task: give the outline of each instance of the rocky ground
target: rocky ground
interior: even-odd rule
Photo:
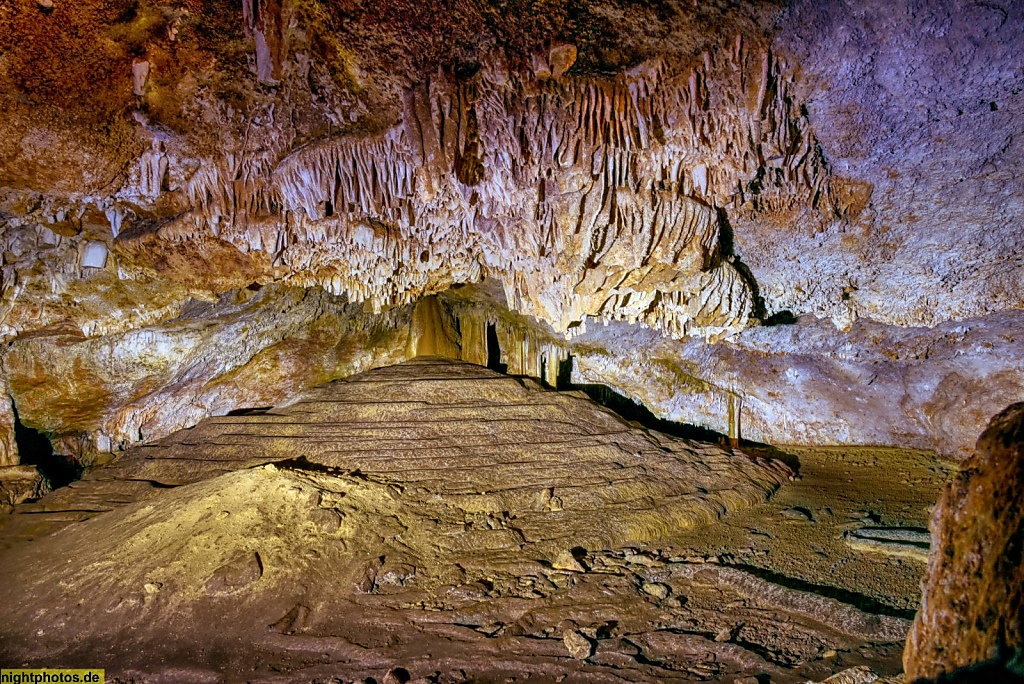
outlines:
[[[925,453],[884,450],[729,450],[633,426],[575,392],[556,392],[472,365],[435,358],[423,358],[318,387],[277,408],[206,421],[89,472],[83,480],[16,509],[0,529],[8,578],[1,593],[9,617],[2,628],[3,662],[106,667],[115,681],[328,681],[424,679],[428,681],[739,681],[804,682],[862,665],[881,675],[897,675],[928,542],[918,535],[946,471]]]

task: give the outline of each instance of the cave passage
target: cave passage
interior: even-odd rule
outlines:
[[[54,452],[53,445],[44,433],[22,424],[16,406],[13,409],[15,442],[23,465],[34,465],[49,482],[53,488],[63,487],[81,478],[83,470],[72,458]]]
[[[501,362],[501,352],[495,324],[488,322],[486,336],[487,362],[487,368],[504,374],[508,374],[508,365]]]

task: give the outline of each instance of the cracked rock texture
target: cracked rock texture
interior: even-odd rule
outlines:
[[[1016,404],[997,415],[978,442],[975,454],[962,463],[960,471],[948,484],[935,509],[931,523],[933,544],[921,607],[908,640],[904,659],[907,676],[935,678],[984,661],[1014,662],[1019,677],[1024,650],[1024,513],[1021,507],[1021,487],[1024,480],[1024,405]]]
[[[74,454],[85,463],[139,441],[161,437],[210,415],[221,415],[237,407],[271,406],[311,385],[376,366],[405,360],[410,312],[407,307],[372,315],[323,291],[271,286],[231,293],[214,302],[189,302],[177,317],[158,326],[85,338],[72,334],[23,338],[13,341],[2,359],[9,384],[17,400],[18,418],[50,434],[59,453]]]
[[[649,331],[632,331],[617,325],[595,328],[574,340],[569,352],[574,356],[574,381],[609,385],[668,420],[702,425],[722,433],[728,432],[728,397],[741,396],[740,429],[746,438],[776,444],[894,444],[931,450],[960,459],[971,454],[978,435],[1009,400],[1024,396],[1024,338],[1018,332],[1024,324],[1021,312],[1009,311],[991,316],[927,328],[898,328],[860,319],[846,333],[808,315],[788,325],[752,328],[738,335],[731,344],[707,345],[693,341],[670,342]]]

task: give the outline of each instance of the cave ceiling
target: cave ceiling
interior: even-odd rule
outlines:
[[[899,2],[629,2],[241,0],[17,0],[0,7],[0,334],[4,342],[0,461],[16,465],[15,423],[44,432],[57,450],[87,463],[239,407],[276,405],[303,388],[413,356],[425,328],[462,358],[484,364],[490,326],[509,371],[555,381],[556,367],[572,357],[574,382],[606,384],[665,418],[729,432],[731,412],[742,417],[746,436],[776,443],[902,445],[963,455],[991,416],[1023,393],[1024,190],[1021,186],[1024,13],[1020,5],[906,0]]]

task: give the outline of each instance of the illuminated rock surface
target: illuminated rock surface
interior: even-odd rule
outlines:
[[[758,539],[776,535],[792,547],[798,575],[809,544],[865,513],[852,489],[846,502],[829,494],[828,460],[816,460],[793,496],[821,519],[829,502],[837,519],[816,524],[785,515],[793,500],[763,503],[792,473],[784,464],[636,428],[574,393],[553,392],[465,363],[427,357],[316,388],[275,409],[211,420],[94,470],[80,482],[18,509],[3,529],[6,621],[2,641],[5,661],[105,663],[109,675],[145,677],[159,672],[161,681],[197,681],[234,671],[241,680],[310,681],[321,676],[378,677],[397,665],[420,677],[438,671],[475,678],[573,673],[585,681],[721,678],[734,673],[770,673],[774,682],[801,681],[860,663],[892,671],[908,625],[894,596],[873,603],[855,590],[836,599],[777,583],[781,575],[758,573]],[[882,506],[886,525],[916,520],[937,483],[925,479],[917,503],[897,495]],[[714,546],[747,524],[762,527],[740,559],[729,560]],[[913,579],[922,565],[897,562],[873,576]],[[747,510],[748,522],[721,528]],[[857,595],[865,610],[841,602]],[[821,660],[821,654],[837,648],[844,655]]]
[[[583,393],[626,416],[680,435],[781,445],[812,473],[761,504],[770,481],[732,479],[737,460],[709,446],[694,447],[693,472],[728,462],[721,490],[694,484],[696,475],[657,470],[609,490],[607,536],[573,527],[587,556],[557,555],[541,541],[525,563],[545,562],[597,593],[597,557],[624,559],[623,541],[691,521],[690,542],[722,558],[748,548],[746,565],[813,585],[796,587],[910,612],[918,601],[925,512],[950,459],[966,459],[991,416],[1024,397],[1024,117],[1024,4],[935,0],[658,1],[364,0],[11,0],[0,4],[0,501],[8,544],[119,505],[84,528],[154,501],[183,502],[150,513],[162,522],[208,506],[220,478],[251,479],[274,502],[285,479],[305,492],[376,486],[333,464],[317,438],[258,437],[265,459],[230,444],[229,426],[265,426],[279,414],[229,415],[282,402],[371,369],[434,354],[509,373],[501,387],[533,395],[532,382]],[[804,663],[770,680],[872,677],[856,667],[898,660],[878,639],[858,636],[867,664],[842,654],[814,661],[796,637],[735,636],[742,618],[695,631],[711,644],[745,645],[774,666]],[[287,575],[254,541],[203,575],[203,595],[230,602]],[[520,651],[549,646],[581,668],[604,656],[595,621],[532,628],[522,616],[505,620]],[[621,572],[642,634],[681,589],[670,577]],[[658,656],[663,625],[645,637],[637,678],[703,677],[697,656]],[[142,582],[144,596],[120,592],[126,608],[164,605],[166,577]],[[327,620],[296,593],[271,622]],[[538,574],[493,571],[469,575],[488,592]],[[567,471],[508,472],[510,487],[562,482]],[[315,640],[300,656],[273,655],[259,667],[308,667],[319,655]],[[376,604],[352,623],[392,645],[394,633],[375,624]],[[363,519],[389,525],[382,490],[369,496]],[[331,525],[314,505],[287,509],[294,520]],[[484,622],[451,618],[445,629],[495,635]],[[715,676],[760,676],[747,667],[716,665]],[[33,543],[63,560],[55,541],[73,528]],[[394,505],[428,505],[410,485]],[[270,474],[250,467],[267,460],[292,463]],[[573,451],[573,478],[594,466]],[[459,584],[431,570],[432,589]],[[688,563],[667,563],[668,573],[697,573]],[[488,539],[513,534],[492,519]],[[526,504],[483,498],[502,511]],[[719,664],[750,655],[718,650]]]
[[[153,334],[154,365],[177,369],[180,353],[165,350],[184,316],[221,325],[224,301],[257,285],[332,293],[348,304],[350,356],[396,356],[401,341],[359,335],[356,328],[378,324],[354,313],[386,311],[467,284],[486,282],[503,293],[502,305],[543,333],[572,340],[606,320],[630,331],[586,372],[666,418],[714,426],[725,412],[660,395],[657,378],[636,381],[634,351],[650,344],[694,380],[735,394],[737,412],[758,440],[803,444],[883,444],[924,447],[962,458],[991,414],[1020,397],[1021,230],[1021,92],[1022,8],[959,7],[939,0],[846,6],[839,3],[666,3],[626,9],[611,1],[509,9],[489,3],[393,0],[377,9],[310,0],[220,6],[193,2],[38,3],[20,0],[0,9],[0,102],[1,336],[16,345],[3,353],[4,384],[25,425],[54,437],[59,453],[84,463],[252,401],[255,390],[209,397],[209,388],[278,342],[267,332],[218,351],[218,362],[188,365],[188,382],[125,385],[105,354]],[[368,366],[326,362],[317,353],[307,369],[293,356],[295,373],[276,397]],[[102,398],[54,387],[45,403],[38,393],[68,348],[83,367],[70,376],[102,390]],[[16,464],[12,412],[0,401],[0,463]],[[292,321],[280,337],[316,335]],[[195,315],[195,302],[222,303]],[[285,375],[268,370],[264,387]]]

